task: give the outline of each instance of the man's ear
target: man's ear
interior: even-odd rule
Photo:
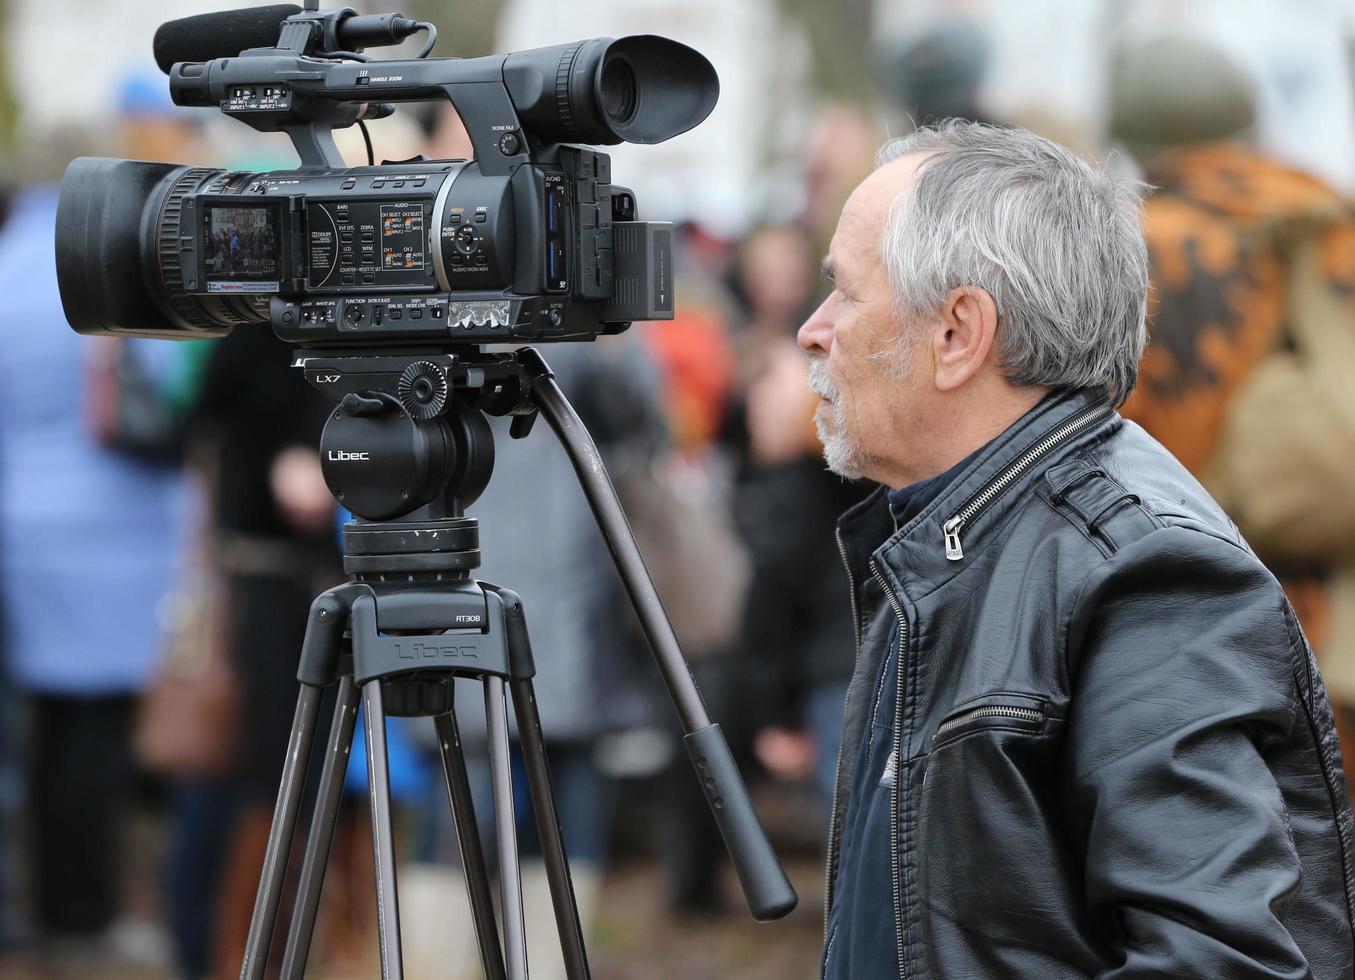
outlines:
[[[932,341],[935,358],[935,384],[940,391],[951,391],[962,387],[986,365],[994,345],[997,326],[996,303],[986,290],[973,286],[951,288],[944,301],[932,329]]]

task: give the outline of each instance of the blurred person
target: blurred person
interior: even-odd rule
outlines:
[[[6,352],[0,359],[0,385],[12,401],[0,418],[0,576],[6,669],[27,707],[27,868],[32,924],[41,951],[69,964],[86,957],[108,964],[158,955],[153,935],[123,914],[122,875],[136,766],[131,741],[138,699],[152,675],[162,639],[156,610],[167,593],[179,549],[185,490],[175,461],[180,429],[166,395],[180,351],[143,341],[80,337],[65,322],[52,261],[57,195],[53,187],[32,187],[16,195],[12,216],[0,234],[0,278],[10,305]],[[170,101],[161,83],[135,72],[125,77],[118,92],[120,150],[127,156],[177,160],[196,155],[196,129]]]
[[[953,17],[932,23],[881,56],[881,75],[886,89],[903,108],[913,126],[935,124],[950,117],[979,122],[992,122],[980,106],[979,93],[990,59],[988,38],[977,23],[965,18]]]
[[[852,190],[871,170],[875,151],[882,135],[880,126],[873,124],[860,109],[841,103],[829,103],[816,112],[810,131],[805,152],[805,184],[806,196],[802,219],[813,234],[817,253],[821,255],[833,233],[833,228],[843,204]]]
[[[739,328],[736,335],[740,381],[744,387],[767,367],[770,349],[788,341],[815,300],[817,253],[813,237],[805,226],[796,222],[756,227],[739,245],[734,262],[732,287],[742,307],[739,313]]]
[[[739,706],[737,632],[750,574],[749,561],[734,518],[734,470],[721,442],[738,385],[739,355],[733,324],[736,305],[723,275],[732,259],[732,244],[693,221],[683,226],[674,257],[675,319],[637,325],[635,329],[648,348],[659,372],[662,406],[673,447],[637,479],[632,478],[623,501],[635,527],[638,542],[702,694],[714,717],[721,718],[734,752],[741,754],[751,735]],[[689,763],[676,726],[668,728],[672,751],[662,778],[663,794],[658,850],[669,905],[681,912],[706,913],[719,908],[718,877],[725,864],[719,834],[699,785],[688,775]]]
[[[298,690],[296,671],[312,598],[344,577],[333,532],[335,504],[321,473],[317,447],[331,404],[290,365],[290,348],[264,327],[246,326],[218,341],[206,366],[194,419],[194,435],[214,446],[211,555],[223,578],[225,642],[238,689],[238,714],[233,724],[238,753],[224,780],[186,787],[187,819],[179,831],[195,843],[183,843],[185,875],[170,883],[180,915],[180,958],[195,974],[206,970],[210,956],[221,976],[238,971],[286,752]]]
[[[787,338],[770,351],[766,370],[752,382],[747,396],[748,462],[740,482],[740,523],[753,560],[753,573],[743,618],[744,685],[758,721],[755,747],[759,761],[777,777],[790,780],[811,779],[826,818],[832,801],[845,698],[853,667],[852,650],[841,640],[851,635],[850,592],[841,573],[834,528],[838,517],[875,488],[869,481],[847,481],[828,471],[812,424],[816,399],[808,395],[808,371],[800,353]]]
[[[636,331],[649,351],[661,376],[661,396],[675,451],[691,462],[706,458],[721,429],[736,382],[737,352],[731,326],[733,303],[726,285],[718,279],[718,251],[712,247],[711,236],[695,224],[685,225],[674,255],[675,294],[681,297],[672,319],[641,324]]]
[[[1153,282],[1149,311],[1153,341],[1145,353],[1140,386],[1125,411],[1164,443],[1209,489],[1282,582],[1319,657],[1337,713],[1348,764],[1355,753],[1355,512],[1348,495],[1331,491],[1355,482],[1355,397],[1347,373],[1355,358],[1355,205],[1315,177],[1278,162],[1255,146],[1255,92],[1249,75],[1218,50],[1189,38],[1166,36],[1120,48],[1111,81],[1111,135],[1131,151],[1154,189],[1144,203],[1144,225]]]
[[[794,342],[794,332],[816,302],[816,257],[813,239],[803,225],[791,224],[756,229],[740,247],[734,290],[745,302],[739,364],[743,380],[736,426],[743,454],[735,497],[739,527],[750,554],[752,573],[740,629],[739,689],[748,692],[756,729],[754,747],[759,761],[776,777],[794,781],[811,778],[828,816],[844,699],[853,664],[850,651],[839,641],[850,634],[849,593],[838,568],[834,528],[837,517],[869,491],[865,485],[844,480],[826,470],[812,420],[816,399],[809,391],[807,364]]]
[[[1284,593],[1210,497],[1156,441],[1113,411],[1132,391],[1145,338],[1148,269],[1134,188],[1028,131],[952,123],[891,142],[845,206],[824,266],[834,290],[801,328],[827,461],[836,472],[884,484],[838,524],[854,600],[858,661],[848,699],[831,843],[823,972],[826,977],[1176,975],[1225,976],[1348,976],[1352,965],[1350,806],[1326,695]]]

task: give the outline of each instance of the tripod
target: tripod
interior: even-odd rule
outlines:
[[[353,581],[325,592],[312,603],[298,671],[301,687],[242,966],[241,980],[263,980],[285,879],[323,690],[338,687],[281,967],[283,979],[304,975],[360,700],[364,709],[381,967],[384,980],[403,977],[385,729],[387,715],[433,717],[483,971],[488,980],[526,980],[527,966],[522,892],[515,832],[506,702],[511,701],[567,975],[573,980],[590,976],[531,678],[535,670],[522,602],[512,591],[470,579],[479,563],[478,523],[462,513],[484,490],[493,467],[493,443],[485,414],[512,415],[511,436],[524,437],[539,413],[545,417],[570,458],[644,630],[685,730],[687,746],[755,918],[763,922],[789,913],[797,899],[760,825],[720,728],[709,720],[592,440],[535,350],[489,355],[472,348],[463,353],[367,353],[297,357],[309,381],[337,402],[320,442],[329,489],[361,520],[345,527],[344,564]],[[502,943],[475,815],[453,700],[453,684],[472,682],[483,685],[499,875]]]

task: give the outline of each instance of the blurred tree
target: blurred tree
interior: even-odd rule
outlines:
[[[874,0],[839,0],[833,3],[824,3],[820,0],[778,0],[784,14],[802,27],[812,51],[815,89],[828,99],[866,105],[873,103],[878,95],[871,45],[871,32],[867,29],[873,17]]]
[[[0,153],[7,159],[11,157],[16,137],[18,108],[13,92],[10,76],[10,60],[7,48],[0,48]],[[10,23],[10,0],[0,0],[0,23]]]
[[[410,17],[431,22],[438,28],[439,38],[433,57],[476,57],[492,52],[495,46],[496,29],[503,4],[501,0],[408,0],[402,7]]]

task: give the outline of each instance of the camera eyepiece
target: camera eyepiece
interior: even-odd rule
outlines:
[[[633,70],[627,61],[620,57],[613,57],[605,60],[602,71],[599,76],[599,99],[606,117],[623,125],[630,121],[635,112],[638,100],[636,79]]]
[[[602,38],[516,53],[505,58],[504,76],[512,101],[526,127],[541,137],[562,142],[608,145],[623,142],[657,144],[693,128],[709,115],[719,96],[718,76],[710,62],[694,49],[670,39],[652,35],[635,35],[618,39]]]

